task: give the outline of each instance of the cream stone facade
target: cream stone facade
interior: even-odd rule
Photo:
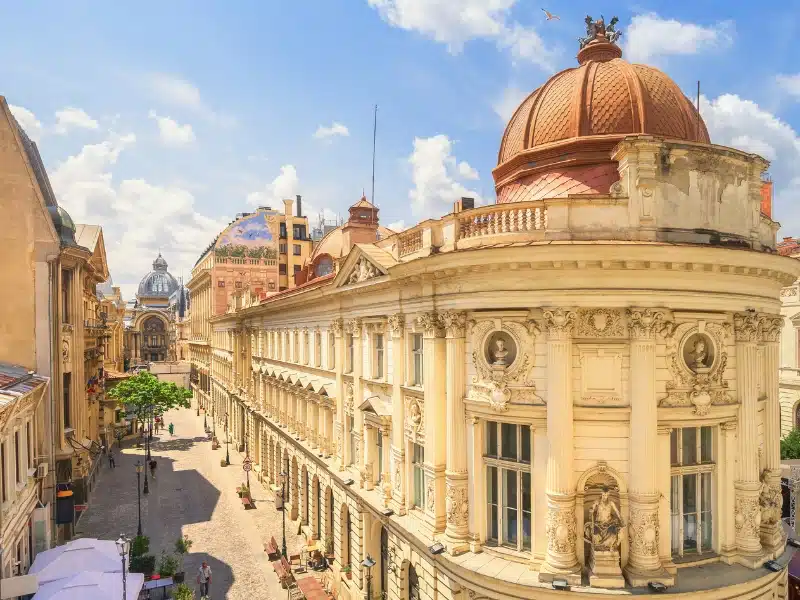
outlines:
[[[207,333],[211,412],[250,456],[260,479],[273,485],[288,474],[289,514],[309,536],[322,539],[335,557],[333,571],[340,598],[366,597],[365,556],[375,558],[372,589],[375,597],[424,599],[557,598],[563,584],[576,597],[647,592],[648,584],[666,584],[675,598],[786,598],[788,552],[780,521],[779,380],[782,290],[798,280],[800,262],[775,254],[778,225],[762,207],[764,159],[711,143],[699,115],[666,74],[622,61],[613,28],[592,20],[579,54],[580,67],[557,74],[522,103],[504,135],[495,176],[499,203],[451,213],[374,242],[345,246],[333,274],[309,280],[302,288],[265,298],[246,290],[236,296],[225,314],[202,320],[194,314],[192,326]],[[777,558],[777,573],[763,566]]]
[[[781,417],[781,437],[785,437],[793,428],[800,426],[798,409],[800,409],[800,282],[795,282],[781,290],[781,313],[785,319],[781,336],[780,393]],[[788,256],[796,260],[800,257],[796,241],[792,238],[785,238],[779,246],[779,250],[783,255]]]

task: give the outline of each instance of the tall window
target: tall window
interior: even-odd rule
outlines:
[[[71,402],[70,398],[71,390],[71,373],[65,373],[63,376],[63,423],[65,428],[71,427]]]
[[[30,470],[33,466],[33,456],[32,445],[33,443],[31,431],[31,423],[27,421],[26,426],[26,435],[27,457],[27,466]]]
[[[420,600],[420,589],[419,580],[414,566],[410,564],[408,574],[408,600]]]
[[[423,338],[422,334],[412,334],[412,377],[411,384],[415,386],[423,386]]]
[[[295,363],[299,362],[299,344],[300,340],[298,332],[294,332],[293,337],[293,358],[292,358]]]
[[[349,566],[351,562],[352,552],[352,529],[350,516],[348,511],[346,517],[346,543],[347,555],[345,564]]]
[[[327,335],[328,339],[328,369],[335,369],[335,336],[332,330],[329,330]]]
[[[349,416],[348,419],[349,434],[350,448],[350,463],[357,466],[355,458],[356,458],[358,441],[356,435],[355,420],[353,416]]]
[[[20,436],[19,431],[14,431],[14,449],[15,455],[14,459],[15,465],[15,479],[18,484],[22,482],[21,455]]]
[[[487,503],[487,541],[519,550],[529,550],[531,546],[531,447],[530,430],[529,426],[487,421],[486,426],[486,446],[484,458],[486,469]]]
[[[425,482],[423,466],[424,462],[424,447],[413,442],[412,448],[413,492],[413,505],[418,508],[424,509],[425,501]]]
[[[347,352],[347,357],[346,372],[350,373],[353,371],[354,359],[354,339],[352,334],[346,334]]]
[[[671,531],[673,555],[710,553],[713,549],[712,489],[715,464],[713,460],[713,428],[707,427],[699,427],[672,429],[670,437],[671,479]]]
[[[384,370],[383,366],[384,362],[384,338],[383,334],[375,334],[374,341],[374,360],[373,377],[376,379],[382,379],[384,375]]]
[[[69,308],[70,304],[69,300],[71,279],[71,272],[66,270],[62,270],[61,291],[61,293],[62,323],[71,323],[71,314]]]
[[[379,429],[377,432],[377,445],[376,443],[377,451],[378,480],[379,483],[382,479],[383,469],[383,435]]]
[[[293,255],[298,256],[302,255],[301,254],[301,245],[299,244],[293,244]]]

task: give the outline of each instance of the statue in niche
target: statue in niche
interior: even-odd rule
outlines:
[[[495,341],[495,348],[493,352],[494,361],[493,364],[499,366],[506,366],[506,358],[510,352],[505,349],[505,340],[501,338],[497,338]]]
[[[419,405],[416,401],[412,401],[409,406],[409,420],[412,428],[416,430],[420,428],[422,417],[421,409]]]
[[[617,551],[620,545],[624,524],[617,506],[609,497],[609,488],[604,486],[599,499],[594,502],[590,511],[591,521],[585,525],[585,537],[595,552],[600,551],[610,552]]]
[[[696,373],[708,372],[712,365],[714,360],[714,352],[712,343],[707,335],[700,333],[695,333],[685,341],[683,355],[686,366],[692,371]]]

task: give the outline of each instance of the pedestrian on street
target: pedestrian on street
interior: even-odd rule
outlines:
[[[114,469],[115,467],[115,461],[113,453],[113,451],[109,449],[108,454],[110,468]]]
[[[170,423],[168,427],[169,432],[172,437],[174,434],[174,427],[173,423]]]
[[[201,598],[209,598],[210,588],[212,577],[212,572],[206,561],[203,561],[201,566],[198,571],[197,582],[200,586],[200,592]]]
[[[157,465],[157,463],[155,459],[151,459],[151,460],[149,464],[152,479],[155,479],[155,473]]]

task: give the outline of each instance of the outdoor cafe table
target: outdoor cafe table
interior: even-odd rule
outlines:
[[[307,600],[328,600],[328,595],[324,590],[318,580],[312,576],[296,580],[297,587],[302,591],[306,599]]]
[[[173,578],[171,577],[162,578],[154,579],[145,582],[140,597],[144,594],[143,598],[154,598],[154,596],[150,594],[150,590],[162,589],[161,599],[168,599],[167,591],[173,584]]]

